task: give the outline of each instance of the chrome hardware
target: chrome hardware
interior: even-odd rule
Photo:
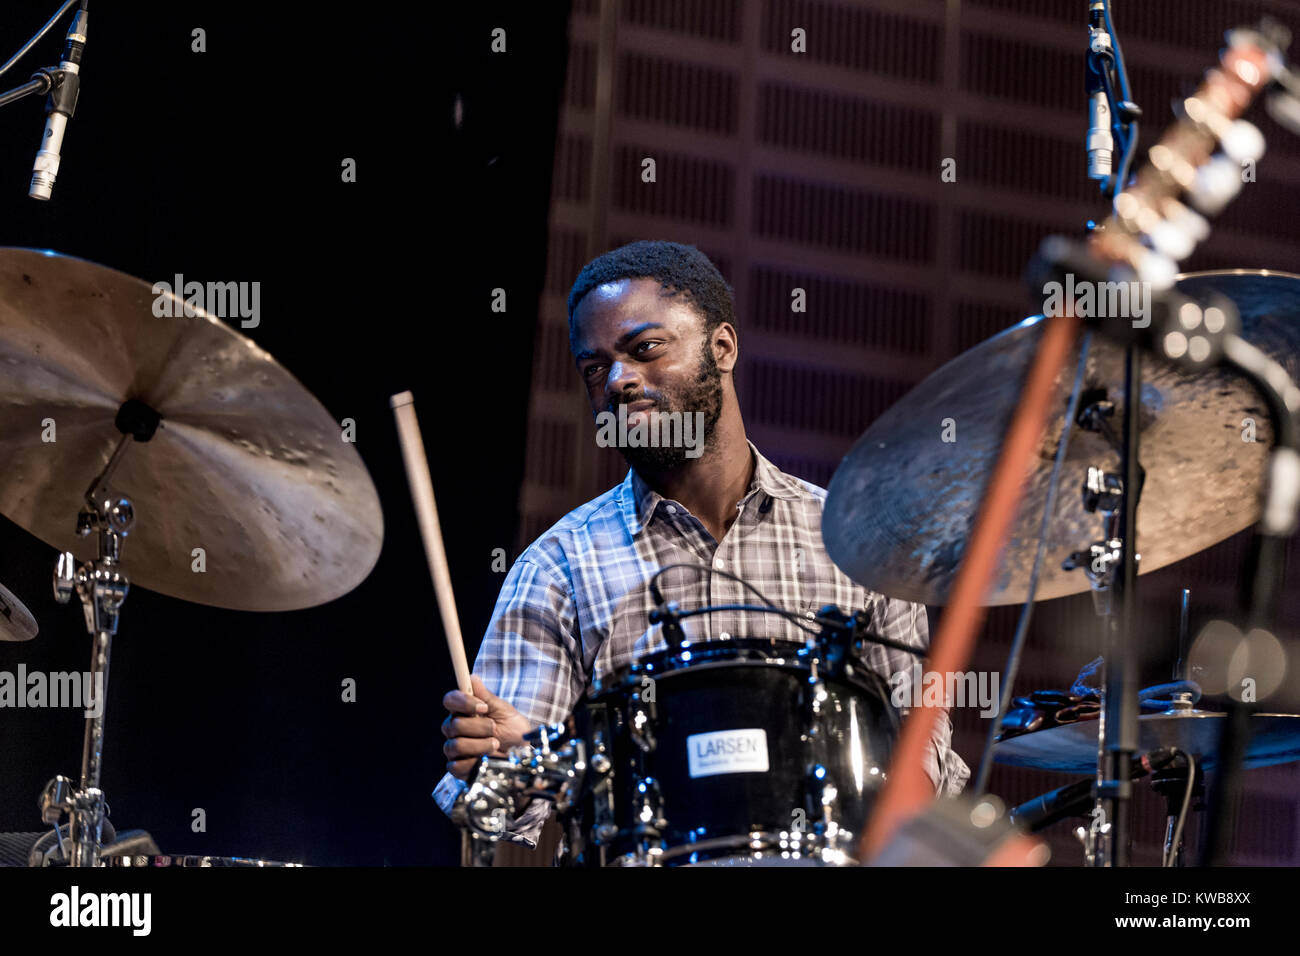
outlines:
[[[567,810],[576,794],[586,767],[586,745],[578,738],[565,739],[565,725],[546,725],[525,735],[525,743],[509,749],[505,758],[486,756],[481,758],[473,783],[458,799],[452,813],[453,821],[468,829],[473,839],[498,843],[516,820],[516,807],[524,807],[535,798],[550,801],[561,811]]]
[[[55,600],[61,604],[66,604],[75,592],[77,584],[77,571],[76,560],[73,554],[65,551],[59,556],[53,580],[53,588]]]
[[[92,638],[91,672],[106,695],[112,640],[118,629],[120,609],[129,591],[130,581],[119,565],[122,541],[133,528],[135,516],[130,499],[109,490],[109,482],[133,436],[125,428],[109,460],[85,494],[83,506],[77,517],[77,533],[82,536],[97,535],[97,558],[75,568],[75,558],[69,551],[59,555],[54,576],[54,597],[61,603],[68,603],[74,589],[81,600],[85,624]],[[74,790],[65,778],[57,777],[46,786],[40,801],[43,820],[54,825],[64,812],[70,819],[71,866],[96,866],[99,862],[103,822],[108,808],[100,785],[104,734],[104,707],[86,719],[80,783]],[[152,429],[135,434],[136,440],[148,440]]]
[[[641,692],[637,691],[630,698],[627,717],[629,728],[629,735],[638,748],[644,753],[653,752],[658,746],[652,730],[654,720],[656,716],[655,702],[642,700]]]
[[[824,681],[813,672],[808,681],[807,730],[803,738],[807,746],[808,760],[807,788],[808,810],[816,821],[813,832],[825,833],[827,827],[835,827],[834,819],[838,790],[827,769],[830,761],[828,748],[830,744],[824,724],[823,716],[829,708],[837,705]]]

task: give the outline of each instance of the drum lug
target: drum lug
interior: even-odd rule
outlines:
[[[836,808],[838,790],[826,767],[831,763],[822,713],[832,704],[832,696],[824,681],[814,674],[809,680],[807,686],[807,711],[808,729],[805,737],[808,747],[808,773],[806,781],[807,808],[813,819],[818,819],[821,830],[834,825],[833,812]]]
[[[615,822],[613,789],[608,778],[601,780],[593,789],[593,815],[592,838],[594,843],[600,846],[608,845],[618,834],[618,828]]]
[[[613,766],[607,741],[609,714],[603,706],[597,705],[591,708],[591,755],[588,763],[591,770],[589,792],[592,803],[591,836],[592,843],[601,847],[608,845],[619,833],[615,820],[614,795],[610,776]]]
[[[640,691],[635,691],[629,700],[627,717],[629,737],[643,753],[651,753],[657,748],[657,742],[652,729],[657,716],[657,710],[654,700],[643,700]]]
[[[611,779],[607,776],[602,776],[590,790],[592,800],[591,841],[595,846],[603,848],[609,846],[620,833],[615,818],[614,795]]]
[[[638,779],[635,790],[639,798],[639,804],[635,809],[635,816],[638,822],[634,830],[637,841],[637,858],[647,865],[657,865],[658,858],[663,852],[663,834],[669,823],[663,815],[662,796],[658,782],[652,776]]]
[[[606,740],[606,731],[603,719],[591,734],[591,755],[589,763],[594,774],[603,777],[612,770],[612,761],[609,755]]]

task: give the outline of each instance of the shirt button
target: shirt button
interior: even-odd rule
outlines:
[[[720,558],[716,558],[713,563],[714,568],[718,570],[725,570],[725,561]]]
[[[665,508],[666,512],[670,515],[674,515],[678,512],[674,505],[666,505]]]

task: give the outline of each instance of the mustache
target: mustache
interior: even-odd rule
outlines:
[[[642,401],[648,401],[652,402],[657,406],[662,407],[663,401],[662,396],[645,393],[630,395],[624,393],[614,397],[607,404],[607,409],[613,413],[621,405],[628,405]]]

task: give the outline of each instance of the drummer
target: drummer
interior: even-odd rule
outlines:
[[[925,606],[887,598],[858,586],[832,563],[822,544],[821,519],[826,491],[778,469],[747,439],[734,380],[740,351],[731,289],[711,261],[691,245],[641,240],[603,254],[581,269],[568,298],[571,351],[596,421],[598,441],[614,439],[631,468],[622,483],[569,513],[528,547],[513,564],[504,583],[474,666],[473,697],[455,689],[442,699],[450,715],[442,725],[448,769],[434,796],[447,813],[482,754],[500,755],[540,724],[562,722],[593,682],[666,645],[661,627],[650,624],[650,578],[660,567],[681,562],[705,567],[667,571],[659,580],[663,596],[684,608],[755,602],[739,583],[707,568],[739,576],[776,604],[810,618],[824,605],[869,612],[873,632],[915,647],[929,646]],[[802,643],[807,634],[782,617],[741,612],[722,612],[690,618],[681,624],[692,641],[772,636]],[[959,793],[970,771],[951,747],[951,722],[944,712],[928,749],[925,768],[938,794]],[[912,673],[912,654],[868,643],[864,663],[885,677]],[[550,806],[539,799],[509,825],[507,839],[532,847]],[[649,443],[647,434],[669,435],[672,441]],[[653,431],[668,421],[680,427]]]

